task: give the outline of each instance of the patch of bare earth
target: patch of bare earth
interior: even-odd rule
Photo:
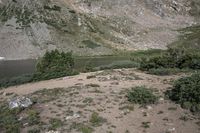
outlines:
[[[85,73],[75,76],[27,84],[8,88],[1,91],[0,96],[1,101],[6,100],[15,95],[24,95],[36,100],[37,102],[32,107],[39,111],[41,119],[44,123],[48,123],[51,118],[56,118],[62,121],[62,126],[55,130],[65,133],[76,133],[81,132],[86,133],[84,129],[87,129],[95,133],[200,133],[199,127],[196,123],[198,122],[197,116],[192,115],[189,111],[183,110],[180,106],[175,104],[168,100],[164,99],[163,93],[169,86],[170,88],[172,82],[183,75],[163,76],[159,76],[149,75],[133,69],[120,69],[116,70],[108,70],[90,73]],[[129,103],[126,97],[127,90],[135,86],[144,86],[157,90],[157,96],[160,96],[159,102],[156,104],[143,107]],[[97,119],[93,118],[94,111],[98,115]],[[22,132],[26,133],[28,128],[23,128]],[[5,93],[13,94],[5,96]]]

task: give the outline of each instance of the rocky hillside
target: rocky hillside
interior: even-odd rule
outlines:
[[[167,0],[169,1],[159,0],[0,0],[0,57],[4,57],[7,59],[19,59],[36,58],[42,55],[47,50],[55,49],[56,48],[65,51],[74,51],[74,54],[79,55],[103,55],[114,54],[119,51],[158,48],[165,49],[168,44],[174,41],[179,33],[175,30],[198,23],[197,19],[200,14],[200,2],[197,0]]]

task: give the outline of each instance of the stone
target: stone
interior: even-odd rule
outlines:
[[[175,132],[176,129],[174,128],[169,128],[167,131],[167,133],[171,133]]]
[[[22,108],[26,108],[33,104],[33,103],[29,98],[25,97],[19,97],[15,98],[9,101],[9,108],[12,109],[22,107]]]
[[[68,116],[64,119],[69,120],[80,118],[80,115],[75,113],[75,114],[72,115],[74,116]]]
[[[61,133],[58,131],[51,130],[47,132],[44,133]]]
[[[147,110],[152,110],[154,108],[151,106],[147,106]]]

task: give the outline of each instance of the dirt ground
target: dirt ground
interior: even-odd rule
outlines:
[[[56,130],[57,132],[66,133],[76,133],[80,132],[85,133],[90,133],[89,131],[96,133],[200,133],[199,119],[188,111],[183,109],[178,105],[164,98],[163,92],[165,92],[167,88],[171,87],[172,82],[184,75],[162,76],[149,75],[134,69],[120,69],[116,70],[110,70],[88,73],[81,73],[80,75],[44,81],[6,88],[0,91],[0,101],[7,100],[15,95],[22,96],[26,96],[32,99],[36,98],[38,102],[33,107],[40,112],[40,116],[43,122],[46,123],[52,118],[56,118],[62,121],[63,125]],[[145,86],[153,89],[160,98],[157,104],[151,105],[144,107],[135,104],[129,103],[126,97],[127,91],[136,86]],[[96,125],[90,120],[92,115],[94,112],[102,118],[100,124]],[[26,133],[28,128],[22,128],[22,133]],[[87,132],[85,128],[88,128]],[[48,132],[44,130],[43,132]]]

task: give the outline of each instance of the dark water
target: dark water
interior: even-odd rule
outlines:
[[[0,78],[6,78],[18,76],[25,74],[29,74],[34,72],[35,70],[35,66],[37,61],[32,59],[28,59],[30,60],[26,60],[8,61],[0,61]],[[107,56],[103,57],[79,57],[75,58],[75,68],[80,70],[86,67],[87,66],[98,67],[103,65],[107,65],[111,64],[115,62],[124,61],[128,61],[129,59],[129,57],[120,57],[110,56]]]
[[[14,60],[16,61],[0,61],[0,78],[14,77],[17,76],[25,74],[33,73],[35,69],[36,60],[16,60],[18,61]]]

